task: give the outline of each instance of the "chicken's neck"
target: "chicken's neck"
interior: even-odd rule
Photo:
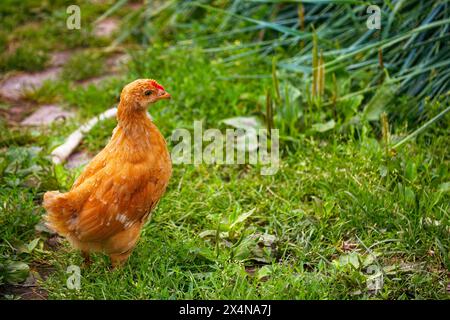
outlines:
[[[117,116],[118,120],[118,128],[121,132],[120,133],[126,136],[128,141],[135,142],[141,144],[147,141],[149,142],[149,138],[154,126],[152,122],[145,109],[135,108],[127,108],[119,104]]]

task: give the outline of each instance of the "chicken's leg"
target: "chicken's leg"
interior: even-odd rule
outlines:
[[[84,265],[87,266],[91,265],[92,261],[90,257],[90,253],[87,251],[81,251],[81,254],[84,260]]]

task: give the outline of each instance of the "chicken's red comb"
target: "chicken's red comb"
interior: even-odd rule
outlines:
[[[160,85],[157,81],[153,80],[150,80],[151,84],[155,87],[161,90],[165,91],[164,87]]]

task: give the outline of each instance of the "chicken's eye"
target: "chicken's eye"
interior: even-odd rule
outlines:
[[[147,90],[143,93],[147,96],[148,96],[154,93],[153,92],[152,90]]]

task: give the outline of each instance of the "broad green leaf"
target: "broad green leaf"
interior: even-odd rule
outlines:
[[[325,132],[330,130],[334,128],[336,124],[334,120],[331,120],[325,123],[317,123],[312,125],[312,129],[315,131],[320,132]]]
[[[397,85],[392,83],[386,82],[380,86],[375,94],[365,107],[363,114],[363,118],[369,121],[379,121],[381,113],[386,110],[386,107],[394,97],[397,90]]]
[[[200,231],[199,236],[201,238],[212,237],[216,237],[217,233],[217,230],[205,230],[201,232]],[[228,232],[219,232],[219,238],[224,239],[222,238],[226,238],[230,235],[229,234]]]
[[[360,267],[359,255],[355,252],[352,252],[352,253],[345,255],[341,255],[338,260],[334,260],[333,262],[339,267],[343,267],[349,265],[357,269]]]
[[[232,118],[225,119],[220,122],[222,122],[230,126],[234,127],[238,129],[246,129],[244,130],[261,128],[263,127],[260,122],[256,117],[234,117]]]
[[[37,238],[33,240],[29,243],[27,245],[28,252],[31,253],[35,248],[39,242],[40,240],[40,238]]]
[[[449,192],[450,190],[450,182],[447,182],[443,183],[438,186],[438,190],[442,192]]]
[[[286,92],[288,96],[289,101],[292,102],[293,102],[298,99],[301,95],[301,93],[299,89],[290,83],[291,82],[286,81],[284,84],[285,89],[286,87]]]
[[[12,284],[17,284],[22,282],[25,281],[28,276],[29,272],[29,267],[26,263],[13,261],[14,262],[11,262],[7,263],[4,277],[6,282]]]
[[[414,204],[416,197],[414,192],[412,188],[408,186],[405,186],[404,188],[404,192],[405,202],[410,205]]]
[[[408,161],[405,168],[405,176],[409,181],[413,181],[416,179],[417,175],[417,168],[416,164],[412,161]]]
[[[270,263],[274,254],[275,248],[274,244],[276,237],[268,234],[254,233],[244,238],[235,249],[234,256],[237,260],[244,261],[252,260],[264,263]]]
[[[249,217],[253,214],[256,209],[257,208],[253,208],[253,209],[240,215],[231,223],[230,228],[231,229],[236,225],[239,223],[243,222]]]
[[[344,114],[345,118],[349,118],[357,114],[360,106],[364,98],[365,97],[361,94],[346,98],[338,102],[337,107],[339,111],[339,112]]]
[[[260,280],[264,278],[268,277],[272,274],[273,270],[272,266],[268,265],[265,265],[258,270],[257,275],[258,280]]]

